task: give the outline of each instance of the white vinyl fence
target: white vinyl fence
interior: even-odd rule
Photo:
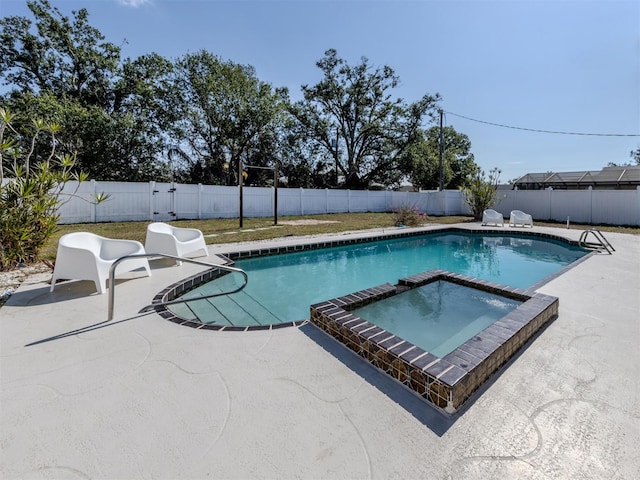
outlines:
[[[122,221],[165,221],[179,219],[239,218],[239,187],[149,182],[145,183],[88,181],[79,185],[73,181],[67,184],[63,193],[67,195],[60,211],[62,224]],[[278,188],[277,193],[278,216],[292,216],[355,212],[388,212],[406,205],[432,215],[450,215],[469,214],[469,209],[459,191],[455,190],[439,192],[434,191],[416,192],[368,191],[290,188]],[[243,187],[243,216],[248,217],[268,217],[274,215],[274,188]],[[109,200],[97,204],[91,200],[98,193],[110,194]]]
[[[564,222],[568,220],[573,223],[624,225],[640,226],[640,186],[633,190],[599,190],[590,188],[585,190],[515,190],[499,191],[499,199],[494,208],[508,218],[511,210],[520,210],[530,214],[537,220],[552,220]]]
[[[82,223],[124,221],[162,221],[183,219],[239,218],[239,187],[148,182],[144,183],[88,181],[78,185],[70,182],[64,189],[70,195],[77,190],[60,209],[61,223]],[[624,225],[640,226],[640,187],[634,190],[499,190],[499,202],[493,207],[508,219],[511,210],[521,210],[532,215],[535,220],[552,220],[564,222],[569,218],[572,223]],[[278,216],[355,212],[388,212],[405,205],[412,206],[429,215],[466,215],[471,212],[459,190],[412,192],[333,190],[323,189],[278,188]],[[274,214],[274,188],[243,187],[243,216],[248,217],[268,217]],[[99,192],[110,194],[110,199],[97,205],[90,200]]]

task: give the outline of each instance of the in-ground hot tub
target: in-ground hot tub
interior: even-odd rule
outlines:
[[[522,290],[439,270],[432,270],[427,272],[400,279],[397,285],[385,284],[320,303],[311,306],[311,322],[322,329],[376,367],[388,374],[432,404],[448,413],[455,413],[472,394],[528,341],[542,326],[557,316],[559,300],[555,297]],[[437,355],[416,344],[409,338],[403,338],[389,330],[402,331],[388,326],[402,324],[402,318],[392,319],[384,325],[389,329],[382,328],[371,321],[361,317],[358,313],[368,314],[366,307],[380,301],[381,308],[376,308],[377,313],[368,315],[379,318],[384,309],[383,302],[392,297],[397,304],[409,290],[416,289],[435,282],[446,282],[463,287],[475,289],[515,302],[505,315],[494,321],[457,346],[445,348]],[[425,345],[423,338],[416,342]],[[470,323],[479,323],[475,317]],[[394,309],[387,310],[391,316]],[[446,321],[446,312],[441,321]],[[461,336],[457,329],[455,335]],[[419,336],[424,338],[424,331]]]

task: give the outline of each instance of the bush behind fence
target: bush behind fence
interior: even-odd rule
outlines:
[[[177,219],[239,218],[239,188],[235,186],[223,186],[146,182],[105,182],[89,181],[78,185],[71,181],[63,192],[73,193],[60,208],[61,224],[127,221],[167,221]],[[635,190],[542,190],[538,191],[514,190],[499,191],[499,202],[493,207],[508,219],[511,210],[521,210],[531,214],[537,220],[569,221],[579,223],[640,226],[640,187]],[[287,188],[278,188],[278,216],[298,216],[334,213],[389,212],[406,205],[412,206],[429,215],[470,215],[470,210],[459,190],[409,192]],[[248,217],[268,217],[274,215],[274,188],[243,187],[243,216]],[[89,200],[100,191],[112,195],[107,201],[96,205]]]

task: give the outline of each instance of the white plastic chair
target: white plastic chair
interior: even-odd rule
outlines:
[[[145,250],[151,254],[157,253],[170,255],[178,257],[193,256],[199,256],[193,254],[201,253],[201,256],[208,256],[209,254],[203,234],[200,230],[193,228],[189,228],[175,227],[162,222],[148,224],[145,243]],[[183,262],[177,261],[178,266]]]
[[[111,265],[118,259],[124,256],[134,254],[144,254],[145,250],[140,242],[131,240],[112,239],[86,232],[74,232],[62,236],[59,240],[56,259],[51,284],[50,291],[53,292],[57,280],[61,279],[76,280],[89,280],[94,282],[98,293],[103,294],[105,290],[105,286],[108,279]],[[148,277],[152,275],[146,258],[141,257],[125,260],[118,264],[116,271],[120,273],[133,271],[143,267],[146,271]]]
[[[483,211],[482,225],[493,224],[497,226],[504,226],[504,219],[501,213],[491,209],[487,209]]]
[[[533,223],[532,216],[521,211],[517,210],[513,210],[510,214],[510,219],[509,226],[514,226],[514,227],[518,225],[527,226],[533,227]]]

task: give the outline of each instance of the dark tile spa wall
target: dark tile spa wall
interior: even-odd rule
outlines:
[[[504,286],[440,270],[430,271],[401,279],[397,285],[386,284],[313,305],[310,310],[310,321],[376,367],[385,372],[435,406],[449,414],[455,413],[472,394],[531,338],[543,325],[556,317],[558,313],[559,298]],[[363,306],[439,280],[447,281],[486,291],[523,302],[521,305],[444,357],[440,358],[351,313],[355,309]]]

